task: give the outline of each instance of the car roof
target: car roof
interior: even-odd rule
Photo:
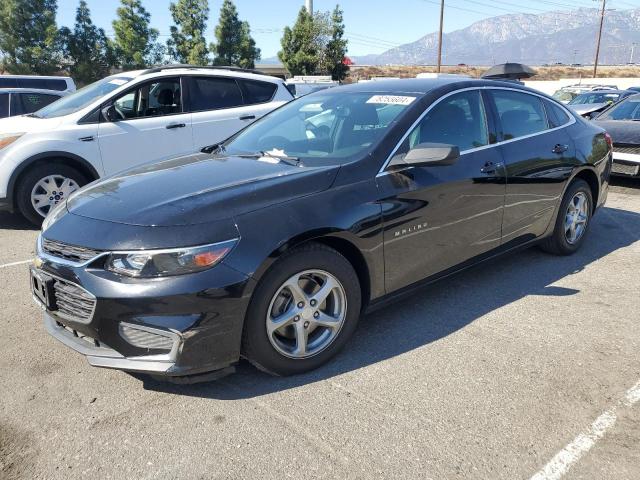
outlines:
[[[627,90],[602,89],[604,90],[597,90],[585,92],[578,94],[579,96],[583,95],[604,94],[604,95],[609,94],[620,94],[629,93],[633,91]]]
[[[53,95],[59,96],[61,97],[63,96],[68,92],[62,91],[45,89],[29,88],[0,88],[0,93],[37,93]]]
[[[184,66],[186,67],[167,65],[165,69],[160,67],[144,70],[129,71],[118,74],[112,75],[114,77],[130,77],[134,78],[145,77],[154,78],[160,76],[193,75],[197,75],[222,76],[234,78],[241,78],[265,81],[273,83],[284,83],[280,78],[241,69],[235,69],[232,67],[194,67]]]
[[[450,77],[441,77],[437,78],[421,78],[393,79],[359,83],[344,85],[338,88],[342,91],[353,92],[385,93],[390,94],[410,93],[424,95],[439,88],[447,86],[462,88],[485,87],[498,87],[516,89],[537,94],[542,94],[535,90],[514,82],[496,80]]]

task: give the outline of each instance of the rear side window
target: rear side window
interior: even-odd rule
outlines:
[[[9,116],[9,94],[4,93],[6,94],[0,94],[0,118],[4,118]]]
[[[12,116],[17,115],[33,113],[59,99],[60,97],[53,95],[37,93],[11,93],[11,108]]]
[[[554,128],[562,126],[566,124],[571,120],[569,116],[563,109],[557,105],[549,101],[545,101],[545,105],[550,126]]]
[[[0,77],[0,88],[16,88],[18,87],[18,83],[16,78],[4,77]]]
[[[67,84],[65,80],[61,79],[32,78],[31,78],[21,78],[17,80],[18,87],[23,88],[35,88],[53,90],[59,91],[63,91],[67,89]]]
[[[548,129],[547,121],[541,98],[530,94],[507,90],[493,90],[492,94],[501,123],[504,140],[508,140],[537,133]]]
[[[236,107],[243,105],[243,98],[239,87],[236,81],[230,78],[212,77],[196,77],[190,77],[190,89],[189,93],[191,105],[191,111],[195,112]]]
[[[245,104],[247,105],[263,103],[269,102],[273,97],[277,89],[277,85],[273,83],[249,80],[238,80],[238,82],[241,86]]]

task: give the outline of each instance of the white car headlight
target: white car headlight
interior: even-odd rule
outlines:
[[[20,133],[14,133],[0,134],[0,150],[1,150],[17,140],[22,136],[24,135],[24,132]]]
[[[109,254],[105,262],[105,269],[123,275],[141,278],[149,278],[178,275],[197,272],[211,268],[222,260],[233,248],[239,240],[235,239],[209,245],[162,250],[146,250],[126,252],[116,252]]]

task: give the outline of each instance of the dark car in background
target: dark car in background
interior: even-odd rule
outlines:
[[[613,142],[613,162],[612,173],[620,175],[635,176],[640,175],[640,94],[635,94],[610,107],[593,121],[603,128],[611,135]]]
[[[279,108],[227,140],[200,153],[145,166],[91,184],[63,202],[45,219],[31,273],[31,293],[44,310],[45,327],[53,336],[87,357],[91,365],[176,377],[230,370],[242,355],[263,370],[280,375],[300,373],[323,365],[346,344],[362,314],[425,284],[519,248],[536,245],[561,256],[572,254],[584,243],[593,213],[606,201],[612,149],[604,129],[582,119],[552,98],[509,82],[442,78],[380,81],[334,88],[302,97]]]
[[[583,93],[578,95],[568,102],[568,106],[577,113],[585,118],[590,119],[596,116],[611,105],[627,97],[636,93],[629,90],[599,90]]]
[[[49,90],[22,88],[0,88],[0,118],[4,118],[8,117],[33,113],[46,106],[63,97],[65,92]]]

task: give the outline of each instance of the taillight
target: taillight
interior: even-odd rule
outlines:
[[[605,132],[605,138],[606,142],[610,149],[614,148],[613,147],[613,142],[612,138],[609,133]]]

